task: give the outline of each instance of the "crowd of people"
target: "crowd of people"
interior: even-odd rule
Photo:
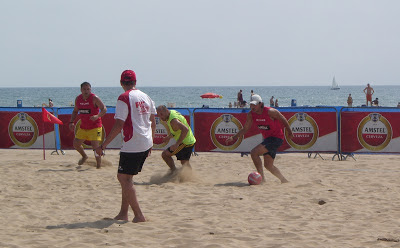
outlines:
[[[241,88],[237,94],[237,99],[233,106],[231,102],[229,102],[228,107],[230,108],[234,107],[239,108],[250,107],[247,105],[247,101],[244,100],[243,95],[243,91]],[[272,96],[270,100],[270,107],[279,107],[278,100],[279,99],[275,99],[274,101],[274,96]],[[253,90],[251,90],[250,93],[250,101],[255,94]]]
[[[379,100],[380,99],[376,98],[373,100],[372,101],[372,96],[375,92],[373,88],[371,87],[369,83],[368,83],[366,87],[365,87],[363,91],[366,97],[366,102],[365,106],[376,106],[374,107],[380,106],[379,104]],[[347,100],[348,107],[353,107],[353,99],[351,94],[349,94]]]
[[[368,83],[367,85],[363,91],[365,93],[366,99],[366,104],[361,106],[372,106],[376,107],[380,106],[379,103],[379,98],[376,98],[373,100],[372,96],[375,92],[373,88]],[[241,90],[240,89],[237,95],[237,100],[234,104],[233,107],[231,101],[228,106],[230,108],[234,107],[239,108],[249,107],[247,104],[247,102],[243,100],[243,91]],[[279,107],[278,99],[273,96],[271,96],[269,103],[270,108],[271,107],[275,107],[275,108]],[[353,107],[353,98],[351,94],[349,94],[347,100],[347,106],[349,107]],[[252,89],[250,93],[250,98],[254,95],[254,91]],[[400,101],[397,106],[398,107],[400,108]]]
[[[366,99],[366,104],[361,106],[372,106],[376,107],[380,106],[379,103],[379,98],[376,98],[373,100],[372,96],[375,92],[373,88],[368,83],[367,85],[363,91],[365,93]],[[237,94],[237,98],[236,102],[232,105],[231,101],[228,105],[229,108],[235,107],[238,108],[250,107],[247,104],[247,102],[243,100],[243,90],[239,90]],[[279,105],[278,99],[273,97],[272,95],[269,101],[269,106],[277,108]],[[353,107],[353,98],[351,94],[349,94],[347,100],[347,106],[349,107]],[[250,93],[250,98],[254,95],[254,91],[252,89]],[[400,107],[400,101],[397,106],[398,107]]]

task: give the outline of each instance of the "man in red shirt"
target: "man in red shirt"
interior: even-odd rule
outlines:
[[[102,124],[101,117],[105,115],[107,110],[106,106],[103,103],[100,98],[91,92],[91,86],[89,82],[85,82],[81,84],[81,92],[82,94],[77,97],[75,101],[75,106],[71,116],[71,120],[69,124],[69,128],[73,131],[75,130],[75,126],[74,122],[78,112],[80,116],[80,125],[77,130],[75,136],[73,143],[74,148],[82,155],[82,157],[77,164],[81,165],[86,161],[88,157],[86,154],[82,145],[85,140],[91,141],[91,147],[97,148],[102,140]],[[101,168],[101,156],[99,156],[95,153],[97,168]]]
[[[251,110],[247,115],[247,118],[243,128],[239,130],[239,132],[225,141],[229,143],[243,135],[252,127],[253,123],[258,127],[263,137],[263,142],[251,150],[251,156],[254,164],[257,170],[261,175],[264,181],[265,181],[262,164],[260,156],[263,155],[264,159],[264,167],[268,170],[282,182],[280,183],[285,183],[289,181],[283,176],[278,168],[274,166],[274,160],[278,149],[283,143],[284,136],[282,124],[292,139],[293,135],[290,126],[286,118],[276,109],[269,107],[265,107],[261,97],[255,94],[251,98],[250,106]]]

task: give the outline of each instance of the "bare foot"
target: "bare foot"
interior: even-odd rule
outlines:
[[[138,217],[135,216],[133,220],[131,221],[134,223],[142,222],[146,222],[146,220],[144,216]]]
[[[88,158],[87,155],[86,157],[82,157],[78,162],[78,165],[82,165]]]
[[[289,181],[285,179],[281,180],[281,181],[282,185],[284,183],[288,183]]]
[[[121,220],[128,221],[128,216],[126,215],[116,215],[118,216],[114,217],[114,220]]]
[[[97,164],[96,168],[99,169],[101,168],[101,165]]]

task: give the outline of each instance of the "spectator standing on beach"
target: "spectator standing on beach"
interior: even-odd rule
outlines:
[[[141,172],[144,162],[149,155],[152,147],[156,128],[155,116],[156,112],[155,106],[153,100],[146,94],[136,88],[136,75],[134,71],[130,70],[126,70],[121,74],[120,84],[124,91],[118,98],[115,110],[115,122],[110,132],[102,145],[94,149],[98,155],[102,155],[108,144],[123,130],[123,143],[121,148],[120,155],[117,178],[121,186],[122,194],[121,208],[119,213],[114,219],[128,221],[128,216],[129,206],[133,209],[134,215],[133,222],[145,222],[146,220],[141,210],[137,199],[136,192],[133,182],[133,176]]]
[[[374,94],[374,90],[370,85],[369,83],[368,83],[366,88],[362,91],[366,94],[366,106],[368,106],[368,102],[370,102],[371,107],[372,105],[372,95]]]
[[[187,166],[191,168],[189,162],[193,149],[196,140],[193,134],[190,126],[187,122],[185,117],[175,110],[169,110],[165,105],[161,105],[157,107],[157,114],[160,119],[166,123],[169,129],[170,133],[167,137],[164,138],[163,142],[168,143],[171,138],[175,138],[176,142],[168,148],[162,152],[162,157],[173,173],[176,169],[176,167],[172,156],[176,156],[177,160],[180,160],[182,166]]]
[[[240,90],[237,95],[238,108],[239,107],[243,107],[243,99],[242,90]]]
[[[278,100],[276,97],[275,102],[275,106],[276,108],[279,107]]]
[[[48,100],[48,104],[44,103],[41,105],[44,107],[53,107],[54,105],[52,99],[49,98]]]
[[[252,97],[254,95],[254,91],[252,90],[251,89],[250,98],[250,102]]]
[[[264,158],[264,167],[268,170],[283,183],[288,182],[277,167],[274,166],[274,161],[278,148],[282,145],[284,137],[283,126],[286,130],[290,138],[294,137],[287,120],[278,110],[270,107],[265,107],[261,97],[255,93],[250,104],[251,111],[247,115],[246,121],[242,129],[233,136],[226,139],[227,144],[242,136],[246,133],[253,127],[258,127],[263,137],[263,142],[251,150],[251,157],[258,172],[262,175],[263,181],[265,181],[261,157],[262,154]]]
[[[353,100],[351,94],[349,94],[347,101],[348,107],[352,107]]]
[[[274,97],[273,95],[270,99],[270,107],[274,107],[275,106],[274,103]]]
[[[75,130],[75,118],[79,113],[80,119],[80,125],[76,131],[75,136],[73,143],[73,147],[79,152],[82,157],[77,164],[82,165],[86,161],[88,157],[86,154],[82,145],[85,140],[90,141],[93,148],[98,147],[102,139],[102,117],[106,114],[107,108],[103,103],[100,98],[91,92],[91,84],[87,82],[81,83],[81,93],[75,100],[75,104],[74,109],[72,113],[71,118],[69,125],[70,130],[73,131]],[[101,156],[99,156],[95,153],[96,162],[98,170],[101,166]]]

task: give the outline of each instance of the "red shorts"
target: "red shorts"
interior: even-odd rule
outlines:
[[[367,101],[372,101],[372,94],[367,94],[366,97]]]

